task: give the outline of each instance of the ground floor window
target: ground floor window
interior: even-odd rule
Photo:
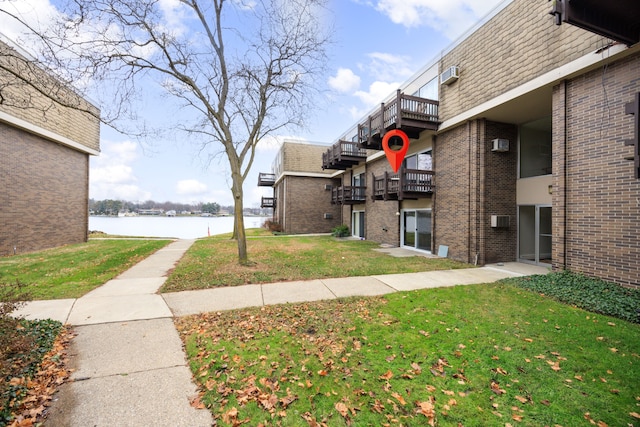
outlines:
[[[539,264],[550,264],[552,260],[552,210],[551,206],[543,205],[518,206],[518,256],[519,260]]]
[[[432,214],[431,209],[425,209],[423,210],[402,210],[402,228],[401,233],[403,246],[431,252],[431,230]]]
[[[364,238],[365,236],[364,217],[365,211],[352,211],[352,236],[357,237]]]

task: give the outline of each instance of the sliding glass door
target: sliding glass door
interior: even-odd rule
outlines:
[[[431,252],[431,218],[432,214],[430,209],[426,210],[406,210],[402,212],[402,245],[404,246]]]

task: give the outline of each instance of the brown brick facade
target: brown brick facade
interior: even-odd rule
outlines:
[[[0,105],[0,111],[9,114],[14,117],[69,139],[92,150],[99,151],[100,124],[98,118],[100,112],[97,108],[68,88],[63,86],[49,75],[30,64],[27,60],[7,44],[0,41],[0,59],[3,65],[14,70],[24,78],[28,80],[39,89],[36,89],[0,69],[0,79],[3,83],[2,92],[4,100]],[[67,108],[42,95],[39,91],[46,93],[75,108]],[[90,115],[83,111],[91,111]]]
[[[365,214],[366,232],[366,238],[384,244],[395,246],[400,246],[400,217],[396,214],[400,209],[400,202],[393,200],[372,200],[373,190],[373,175],[380,176],[386,171],[391,173],[391,169],[386,157],[383,157],[367,164],[366,175],[367,193],[368,197]]]
[[[73,243],[86,242],[88,226],[88,155],[45,140],[0,123],[0,185],[2,189],[0,193],[0,257],[15,253],[21,253]]]
[[[625,103],[631,102],[640,88],[640,53],[562,83],[554,88],[554,168],[557,172],[554,181],[554,246],[553,257],[555,266],[631,285],[640,285],[640,180],[634,179],[633,162],[623,159],[633,154],[633,147],[624,146],[623,140],[633,137],[632,115],[625,115]]]
[[[515,0],[469,37],[443,56],[440,62],[440,71],[454,65],[459,67],[460,79],[449,86],[441,86],[439,117],[444,121],[473,107],[498,96],[545,73],[606,45],[609,41],[605,38],[570,25],[555,26],[549,14],[550,6],[548,2],[534,2],[530,0]]]
[[[331,185],[335,182],[330,178],[297,176],[287,175],[275,185],[274,192],[276,199],[276,219],[282,226],[285,233],[294,234],[317,233],[327,233],[337,226],[341,224],[341,211],[340,206],[331,204],[331,190],[324,189],[326,185]],[[325,214],[329,214],[332,218],[325,218]]]

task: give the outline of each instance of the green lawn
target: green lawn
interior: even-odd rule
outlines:
[[[219,425],[271,425],[294,426],[410,426],[427,425],[450,426],[589,426],[627,426],[640,425],[640,325],[570,307],[506,282],[493,284],[464,286],[390,294],[386,296],[278,306],[192,316],[176,320],[194,375],[204,392],[200,402],[211,409]]]
[[[116,239],[112,240],[90,240],[86,243],[72,245],[26,254],[0,258],[0,283],[10,284],[19,282],[24,285],[21,290],[32,300],[75,298],[80,297],[118,275],[170,242],[169,240],[137,240]]]
[[[472,267],[470,265],[448,259],[428,258],[420,256],[397,258],[372,250],[379,247],[378,243],[356,240],[339,239],[329,236],[270,236],[251,238],[247,241],[249,256],[252,266],[240,266],[237,261],[237,244],[226,236],[216,236],[196,241],[172,272],[161,291],[166,292],[260,283],[339,277],[362,276],[462,268]],[[261,235],[253,230],[252,235]]]

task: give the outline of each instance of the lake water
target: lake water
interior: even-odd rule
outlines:
[[[189,239],[204,237],[211,235],[233,232],[234,217],[181,217],[152,216],[118,217],[89,216],[89,231],[101,231],[108,234],[128,236],[163,237],[169,237]],[[245,228],[259,228],[269,218],[265,217],[244,217]]]

